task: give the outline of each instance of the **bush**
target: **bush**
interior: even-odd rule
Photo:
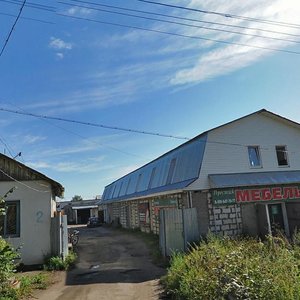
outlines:
[[[165,285],[168,292],[174,295],[176,299],[272,299],[276,300],[289,299],[300,299],[299,256],[300,253],[298,245],[289,245],[286,240],[279,238],[268,237],[265,243],[256,240],[251,238],[237,239],[232,239],[228,237],[221,238],[214,236],[209,236],[207,241],[203,241],[199,246],[194,246],[187,255],[179,254],[174,254],[171,259],[171,265],[166,276],[161,280]]]
[[[58,270],[67,270],[74,264],[77,257],[77,256],[75,252],[70,252],[65,259],[62,258],[58,256],[53,256],[45,259],[44,269],[49,271]]]
[[[15,299],[15,292],[14,290],[10,288],[10,283],[12,280],[14,276],[15,268],[15,262],[14,264],[15,259],[19,258],[19,256],[17,252],[0,236],[0,299]]]

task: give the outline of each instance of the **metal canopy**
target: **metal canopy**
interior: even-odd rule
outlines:
[[[298,171],[284,171],[262,172],[244,173],[222,174],[213,174],[209,175],[210,184],[211,188],[222,188],[244,186],[253,186],[270,185],[283,184],[300,183],[300,170]]]

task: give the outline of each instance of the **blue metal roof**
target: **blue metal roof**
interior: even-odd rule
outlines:
[[[172,150],[158,158],[125,176],[105,187],[105,189],[102,197],[103,201],[116,201],[149,195],[161,192],[181,189],[187,186],[197,178],[198,178],[206,144],[207,134],[204,134]]]
[[[300,171],[274,171],[272,172],[259,172],[245,173],[223,174],[213,174],[209,175],[210,184],[211,188],[222,188],[244,186],[255,186],[268,185],[283,184],[300,183]]]

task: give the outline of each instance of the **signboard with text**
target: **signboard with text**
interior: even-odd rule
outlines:
[[[296,200],[300,200],[300,185],[291,185],[289,186],[280,186],[264,187],[242,188],[220,189],[216,190],[212,190],[212,200],[214,205],[227,205],[239,203],[259,202],[270,201],[281,201]]]

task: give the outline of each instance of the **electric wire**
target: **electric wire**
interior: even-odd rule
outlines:
[[[43,193],[47,193],[50,191],[40,190],[36,189],[18,180],[11,176],[1,169],[0,168],[0,172],[12,180],[34,191]]]
[[[255,18],[245,16],[241,16],[233,14],[204,10],[187,7],[176,5],[169,4],[155,1],[145,0],[137,0],[137,1],[155,5],[163,6],[168,7],[185,10],[201,13],[206,14],[211,14],[229,18],[239,19],[248,21],[262,23],[266,24],[279,26],[293,28],[300,28],[300,24],[291,23],[279,21],[274,21],[265,19]]]
[[[31,116],[31,117],[47,119],[54,120],[71,123],[74,123],[87,126],[97,127],[106,129],[110,129],[114,130],[123,131],[142,134],[149,135],[171,138],[185,140],[189,140],[189,138],[159,133],[147,131],[125,128],[114,126],[105,125],[96,123],[87,122],[69,119],[49,116],[37,114],[15,110],[8,109],[4,108],[0,108],[0,112],[1,111],[22,115]]]
[[[108,13],[126,16],[143,19],[160,22],[171,24],[180,25],[182,26],[195,28],[214,31],[229,33],[260,38],[269,39],[293,43],[299,43],[300,45],[300,41],[294,40],[285,39],[281,38],[248,33],[235,31],[227,30],[226,29],[214,28],[209,27],[190,24],[174,21],[166,20],[155,18],[136,15],[132,14],[113,11],[105,9],[96,8],[92,7],[68,3],[60,1],[57,2],[66,5],[89,9]]]
[[[26,4],[25,7],[30,8],[38,9],[41,10],[51,12],[56,12],[55,8],[53,9],[54,8],[49,8],[42,6],[44,5],[39,6],[41,5],[31,4]],[[11,0],[0,0],[0,1],[16,5],[21,5],[21,4],[18,0],[18,2]]]
[[[25,6],[29,5],[33,5],[39,7],[47,9],[56,9],[56,7],[43,4],[39,4],[41,3],[27,1]],[[4,2],[8,2],[12,3],[13,2],[17,3],[22,4],[23,1],[21,0],[0,0],[0,1]]]
[[[20,19],[28,20],[33,21],[34,21],[47,24],[56,24],[53,22],[44,20],[33,18],[21,16]],[[0,16],[1,15],[12,17],[17,17],[17,16],[12,14],[0,12]]]
[[[82,125],[105,128],[110,129],[125,131],[127,131],[135,133],[148,134],[152,135],[165,137],[179,139],[184,139],[190,142],[191,138],[185,137],[181,137],[169,135],[166,135],[158,133],[154,133],[133,129],[128,129],[117,127],[108,126],[104,125],[86,122],[55,117],[46,116],[42,115],[35,114],[23,111],[23,112],[4,108],[0,108],[0,111],[8,112],[10,113],[29,116],[34,117],[41,119],[49,119],[62,121],[74,123]],[[208,140],[202,141],[200,140],[198,141],[203,143],[210,144],[214,144],[234,146],[249,148],[249,145],[238,143],[232,143],[217,141],[210,140],[209,142]],[[271,150],[268,146],[264,146],[259,148],[262,150]],[[278,150],[278,152],[283,152],[287,153],[290,151],[286,150]],[[73,134],[80,136],[76,133],[69,131]],[[203,134],[208,132],[211,130],[207,130]],[[291,153],[296,153],[296,151],[291,151]],[[200,136],[196,136],[197,139]],[[82,137],[86,139],[88,138]],[[125,153],[128,154],[130,153]]]
[[[10,150],[10,149],[7,144],[8,143],[4,142],[4,139],[0,137],[0,141],[5,147],[11,156],[12,158],[14,156]]]
[[[5,42],[2,48],[0,53],[0,57],[1,57],[7,45],[9,40],[16,25],[20,17],[25,5],[26,1],[27,0],[24,0],[19,12],[13,25],[11,28],[11,29],[6,40],[5,41]]]
[[[240,46],[257,49],[270,51],[287,53],[292,54],[300,55],[300,52],[291,50],[287,50],[276,48],[266,47],[235,42],[220,40],[211,38],[207,38],[199,36],[194,36],[171,32],[160,30],[146,28],[137,26],[129,25],[118,23],[103,21],[75,16],[67,15],[68,14],[57,13],[57,15],[73,19],[92,22],[96,23],[103,24],[120,27],[133,29],[156,33],[173,36],[187,38],[192,39],[209,41],[230,45],[235,45]]]
[[[271,33],[296,37],[300,37],[300,35],[280,31],[270,30],[260,28],[244,26],[231,24],[222,23],[209,21],[195,19],[193,18],[189,18],[167,14],[160,13],[147,11],[143,10],[133,9],[117,6],[98,3],[88,1],[78,0],[68,0],[70,1],[92,5],[103,7],[112,8],[121,10],[126,11],[141,13],[151,15],[160,16],[174,19],[188,21],[207,24],[222,26],[234,28],[244,29]]]

